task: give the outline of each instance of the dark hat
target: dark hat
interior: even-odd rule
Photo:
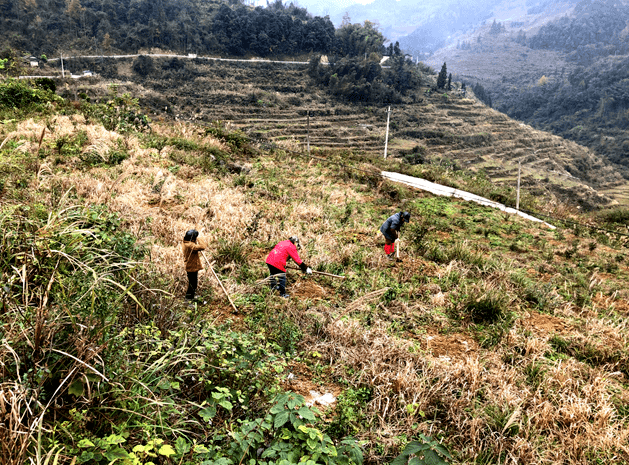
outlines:
[[[402,216],[403,221],[408,222],[406,223],[410,222],[410,216],[411,216],[409,212],[404,212],[403,211]]]
[[[184,237],[184,241],[195,241],[197,238],[199,234],[198,230],[192,229],[186,232]]]

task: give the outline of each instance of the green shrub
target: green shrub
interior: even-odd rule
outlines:
[[[53,104],[60,104],[65,101],[48,88],[33,86],[33,83],[25,80],[8,79],[0,83],[0,112],[4,113],[19,114],[27,114],[33,112],[50,112],[54,108]]]
[[[67,156],[71,157],[80,155],[84,147],[88,141],[88,137],[86,131],[80,131],[73,134],[67,134],[56,139],[54,143],[54,146],[60,156]]]
[[[150,120],[146,115],[140,112],[138,98],[132,98],[130,94],[125,93],[119,97],[116,85],[112,85],[108,100],[104,103],[93,104],[86,101],[81,101],[81,110],[87,119],[100,123],[108,130],[122,132],[137,131],[141,131],[150,129]]]
[[[366,403],[371,399],[371,393],[370,389],[363,387],[354,389],[350,387],[338,396],[336,405],[334,418],[328,430],[335,437],[339,437],[356,434],[365,429],[366,413]]]
[[[138,282],[138,261],[144,256],[145,251],[135,243],[135,238],[120,229],[120,219],[102,207],[62,206],[56,209],[33,203],[3,209],[0,213],[0,272],[2,303],[0,315],[0,330],[10,346],[10,352],[0,348],[0,357],[3,361],[3,375],[18,382],[19,389],[31,392],[28,402],[15,403],[13,412],[20,421],[15,427],[23,431],[35,431],[39,422],[48,418],[47,406],[59,401],[57,411],[68,410],[75,397],[82,395],[84,383],[100,383],[108,378],[102,373],[104,353],[118,332],[116,325],[131,305],[139,311],[145,310],[132,290]],[[19,464],[23,454],[33,452],[30,447],[12,447],[9,443],[10,459]],[[23,366],[34,367],[24,372]],[[20,441],[13,436],[10,441]]]
[[[49,78],[38,78],[34,80],[35,85],[40,88],[51,92],[54,93],[56,92],[56,84],[54,80]]]
[[[610,224],[614,224],[629,225],[629,208],[618,208],[602,212],[599,214],[599,218],[605,223]]]
[[[95,149],[91,151],[81,153],[80,156],[81,161],[88,166],[113,166],[118,165],[130,157],[128,151],[123,139],[119,139],[117,142],[115,147],[109,149],[103,154],[100,153]]]
[[[243,132],[239,131],[232,131],[230,132],[224,129],[221,125],[217,123],[205,129],[205,135],[211,135],[219,139],[224,141],[228,145],[234,149],[243,149],[248,143],[249,145],[250,140]]]

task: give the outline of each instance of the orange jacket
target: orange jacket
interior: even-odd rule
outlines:
[[[186,272],[195,272],[203,269],[199,255],[199,252],[205,250],[206,244],[200,239],[198,239],[197,242],[185,241],[182,242],[182,249]]]

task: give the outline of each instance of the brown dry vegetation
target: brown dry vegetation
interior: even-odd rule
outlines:
[[[440,439],[454,455],[453,463],[546,464],[629,463],[629,365],[627,259],[618,243],[589,231],[551,230],[487,208],[408,190],[336,164],[339,160],[357,167],[380,161],[346,152],[321,151],[316,154],[330,162],[305,159],[280,149],[269,151],[255,147],[240,152],[202,127],[190,123],[153,124],[152,134],[117,134],[74,114],[46,120],[28,119],[0,135],[20,142],[11,156],[46,154],[33,165],[28,187],[2,198],[3,207],[35,199],[52,210],[72,202],[103,206],[121,216],[124,228],[151,249],[144,265],[161,277],[166,294],[183,295],[185,281],[178,242],[191,226],[201,230],[209,245],[207,252],[240,313],[234,316],[214,279],[201,276],[202,313],[217,325],[232,319],[238,332],[258,332],[285,345],[292,358],[300,358],[291,370],[298,375],[299,387],[282,372],[283,386],[305,391],[316,385],[336,394],[363,387],[369,392],[354,436],[363,441],[366,463],[385,463],[398,454],[407,442],[421,433]],[[344,281],[289,272],[290,301],[279,301],[257,282],[267,275],[264,258],[275,242],[297,234],[303,245],[302,257],[313,269],[346,275]],[[402,233],[403,261],[392,265],[383,258],[378,227],[387,216],[403,208],[412,212],[414,221]],[[105,153],[122,143],[130,156],[119,165],[88,167],[76,156],[60,156],[55,148],[64,136],[86,135],[81,151]],[[5,431],[18,431],[20,420],[14,413],[27,409],[28,393],[18,391],[18,380],[3,380],[0,404]],[[208,171],[199,162],[211,147],[246,169],[233,174],[216,162]],[[297,330],[293,349],[285,334],[272,332],[284,322]],[[160,311],[153,315],[165,335],[173,326]],[[164,302],[172,312],[183,311],[176,297]],[[162,148],[147,148],[158,137],[169,138]],[[342,414],[336,406],[325,414],[331,421]],[[3,440],[20,446],[16,436],[4,435]],[[3,360],[12,358],[11,349],[2,348]],[[54,418],[46,418],[46,433],[55,424]],[[399,164],[395,160],[384,166],[393,171]],[[6,334],[18,331],[5,323]],[[456,183],[456,173],[445,172]],[[39,137],[47,127],[40,149]]]

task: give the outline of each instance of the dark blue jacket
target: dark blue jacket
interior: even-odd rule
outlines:
[[[380,228],[380,230],[384,236],[391,240],[395,240],[388,231],[390,229],[400,231],[401,225],[403,224],[402,213],[403,212],[399,212],[389,217],[385,222],[384,222]]]

